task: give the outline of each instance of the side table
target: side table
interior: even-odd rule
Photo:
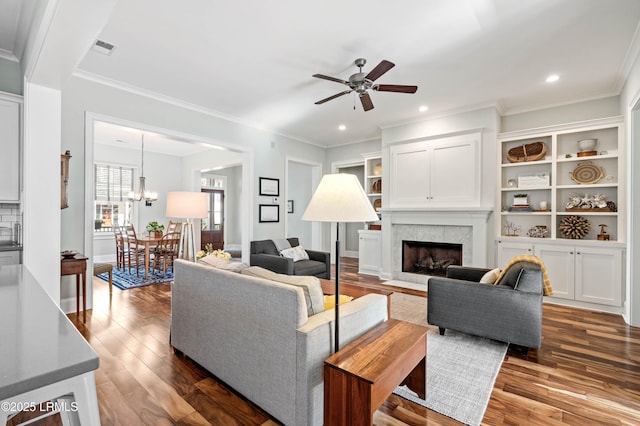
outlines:
[[[82,295],[83,317],[83,322],[86,322],[86,276],[87,262],[88,258],[81,254],[77,254],[73,257],[69,258],[61,258],[61,276],[70,275],[76,275],[76,314],[79,315],[80,294]],[[82,288],[80,293],[80,278],[82,282]]]
[[[372,425],[374,413],[390,395],[397,386],[405,384],[422,398],[426,397],[426,336],[429,328],[395,319],[391,319],[371,330],[325,360],[324,365],[324,426],[343,425]]]

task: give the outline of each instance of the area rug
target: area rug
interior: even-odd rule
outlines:
[[[147,279],[144,278],[144,272],[140,270],[140,275],[136,276],[136,268],[131,268],[129,273],[124,269],[120,270],[114,267],[113,270],[113,285],[123,290],[171,281],[173,280],[173,272],[170,268],[167,272],[165,277],[161,272],[156,271],[153,273],[149,272]],[[108,282],[108,273],[97,274],[97,277],[107,282]]]
[[[466,424],[473,425],[481,424],[497,376],[505,356],[508,344],[448,330],[443,337],[439,335],[437,328],[433,327],[427,335],[427,400],[422,399],[405,387],[397,388],[394,393],[402,397]],[[427,326],[427,298],[394,292],[391,298],[391,317]]]
[[[437,330],[431,330],[427,336],[427,397],[425,401],[405,387],[399,387],[393,393],[468,425],[480,425],[487,407],[494,384],[507,350],[508,344],[487,339],[447,330],[444,336],[440,336]]]

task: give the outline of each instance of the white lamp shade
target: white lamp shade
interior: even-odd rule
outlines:
[[[173,218],[204,218],[208,216],[207,194],[202,192],[168,192],[167,197],[167,201],[166,216]]]
[[[301,220],[327,222],[371,222],[379,219],[356,175],[350,174],[328,174],[323,177],[303,215]]]

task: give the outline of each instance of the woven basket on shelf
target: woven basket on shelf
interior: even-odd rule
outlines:
[[[527,144],[521,146],[515,147],[509,150],[507,154],[507,159],[511,162],[521,162],[534,161],[539,160],[544,158],[547,152],[546,146],[544,142],[535,142]]]

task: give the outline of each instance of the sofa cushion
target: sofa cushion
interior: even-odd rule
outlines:
[[[500,273],[500,268],[496,268],[489,271],[483,275],[479,282],[479,283],[488,284],[494,284],[496,281]]]
[[[536,269],[526,268],[523,267],[520,272],[515,284],[514,289],[515,290],[527,292],[540,293],[542,285],[541,280],[541,275],[540,271]]]
[[[326,310],[333,309],[335,306],[335,295],[325,295],[324,298],[324,309]],[[339,305],[342,305],[353,300],[353,297],[341,294],[340,296],[339,294]]]
[[[235,272],[240,272],[249,266],[245,264],[238,262],[232,262],[227,259],[221,259],[215,256],[208,255],[198,260],[198,263],[208,266],[214,267],[225,270]]]
[[[280,251],[280,255],[284,257],[292,259],[295,262],[302,260],[308,260],[309,257],[305,249],[301,246],[297,246],[295,247],[291,247]]]
[[[543,279],[543,295],[548,296],[553,295],[553,291],[545,265],[540,258],[530,255],[517,255],[509,261],[502,271],[495,284],[508,284],[506,285],[514,286],[521,267],[535,268],[537,266],[542,271]],[[515,272],[510,271],[515,267]]]
[[[294,275],[301,276],[316,276],[322,274],[326,272],[327,266],[324,262],[320,262],[315,260],[302,260],[294,263]]]
[[[301,287],[303,290],[307,307],[307,315],[311,316],[324,311],[324,299],[321,285],[318,278],[311,276],[292,276],[283,274],[279,274],[261,267],[255,266],[251,266],[242,270],[241,274],[257,277],[290,285]]]

